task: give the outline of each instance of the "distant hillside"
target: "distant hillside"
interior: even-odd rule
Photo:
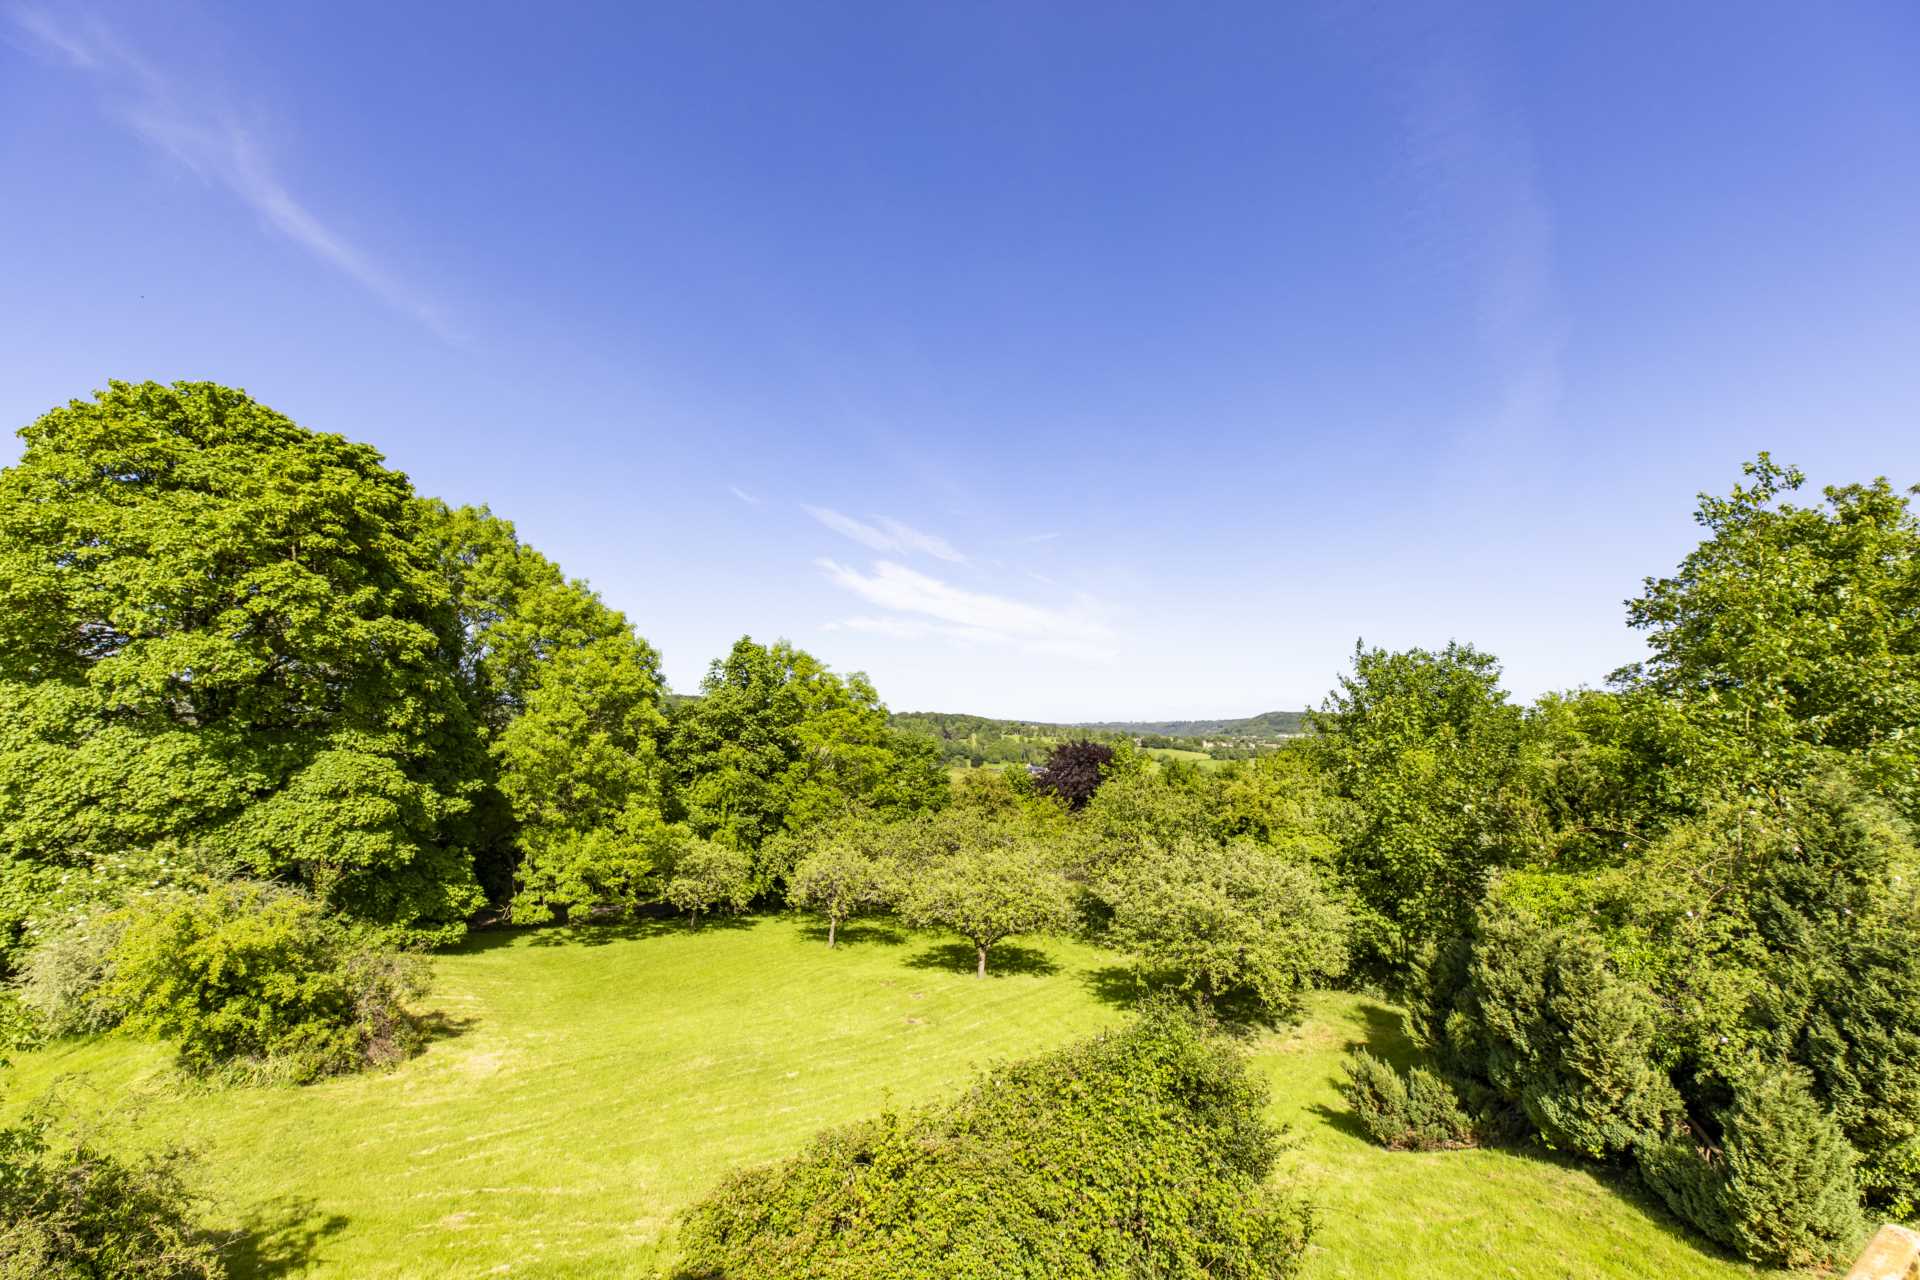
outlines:
[[[1217,759],[1243,758],[1276,748],[1283,740],[1305,733],[1304,712],[1272,711],[1248,718],[1210,720],[1059,723],[1004,720],[961,713],[901,712],[891,715],[894,727],[933,738],[940,743],[943,757],[955,762],[986,763],[1040,762],[1056,744],[1076,737],[1108,741],[1132,740],[1147,748],[1201,751]]]
[[[1108,722],[1086,722],[1069,727],[1143,735],[1162,735],[1174,737],[1250,739],[1263,740],[1296,736],[1306,732],[1305,711],[1270,711],[1253,716],[1234,719]]]

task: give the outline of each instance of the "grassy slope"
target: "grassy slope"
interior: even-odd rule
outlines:
[[[1370,1143],[1349,1117],[1333,1086],[1345,1048],[1359,1043],[1400,1066],[1412,1060],[1399,1011],[1377,1001],[1340,993],[1317,995],[1300,1027],[1264,1038],[1254,1060],[1273,1086],[1273,1116],[1289,1125],[1301,1144],[1286,1160],[1285,1170],[1307,1186],[1322,1218],[1308,1274],[1314,1280],[1438,1280],[1456,1278],[1638,1277],[1683,1279],[1777,1274],[1738,1262],[1696,1242],[1631,1180],[1536,1149],[1393,1154]]]
[[[184,1139],[204,1149],[214,1197],[256,1232],[243,1273],[349,1276],[644,1275],[669,1218],[733,1165],[788,1153],[820,1126],[954,1091],[978,1064],[1059,1044],[1122,1018],[1111,956],[1058,940],[1007,956],[1006,972],[981,985],[966,972],[971,957],[934,939],[868,928],[831,954],[808,927],[787,919],[735,927],[491,936],[439,962],[438,1006],[461,1026],[399,1072],[299,1089],[237,1089],[183,1096],[171,1090],[162,1050],[116,1038],[70,1044],[21,1059],[9,1095],[18,1101],[77,1071],[90,1083],[65,1095],[76,1106],[144,1096],[132,1128],[143,1140]],[[1748,1273],[1682,1239],[1663,1217],[1585,1169],[1528,1155],[1492,1152],[1397,1155],[1374,1149],[1345,1126],[1331,1083],[1341,1049],[1362,1040],[1389,1054],[1403,1049],[1392,1009],[1352,996],[1324,995],[1303,1027],[1257,1041],[1257,1067],[1275,1082],[1274,1110],[1303,1140],[1288,1164],[1313,1183],[1323,1220],[1312,1277],[1724,1277]]]

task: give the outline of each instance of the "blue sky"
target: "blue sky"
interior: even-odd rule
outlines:
[[[635,621],[682,690],[738,635],[786,636],[839,668],[868,671],[892,707],[1057,718],[1241,714],[1319,701],[1359,638],[1393,647],[1468,639],[1500,655],[1516,695],[1593,682],[1640,651],[1620,603],[1691,545],[1693,493],[1727,488],[1758,449],[1801,465],[1815,482],[1920,478],[1920,9],[1910,4],[1593,5],[495,4],[0,4],[0,418],[11,428],[112,378],[208,378],[240,386],[304,424],[372,441],[425,492],[489,505]]]

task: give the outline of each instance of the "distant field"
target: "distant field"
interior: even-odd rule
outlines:
[[[1224,763],[1215,760],[1204,750],[1169,748],[1145,748],[1146,752],[1157,759],[1170,761],[1177,760],[1209,765]]]
[[[643,1276],[670,1252],[669,1221],[731,1166],[789,1153],[821,1126],[948,1094],[964,1085],[976,1065],[1057,1045],[1123,1019],[1127,987],[1112,955],[1063,940],[1011,951],[986,983],[970,977],[970,957],[941,938],[865,925],[830,953],[811,927],[781,917],[691,930],[676,922],[638,928],[480,935],[461,953],[439,958],[435,1001],[455,1029],[398,1072],[302,1088],[173,1092],[161,1048],[116,1037],[72,1043],[21,1058],[7,1094],[12,1109],[61,1080],[70,1107],[99,1108],[126,1097],[138,1108],[121,1141],[184,1139],[204,1150],[210,1192],[254,1233],[241,1274],[358,1277]],[[1393,1057],[1407,1052],[1397,1010],[1357,996],[1320,995],[1303,1027],[1253,1041],[1256,1068],[1274,1084],[1274,1111],[1301,1139],[1286,1166],[1309,1184],[1323,1221],[1308,1273],[1317,1280],[1639,1277],[1685,1280],[1764,1274],[1703,1250],[1653,1207],[1589,1167],[1518,1152],[1386,1153],[1357,1136],[1331,1085],[1341,1051],[1356,1042]]]

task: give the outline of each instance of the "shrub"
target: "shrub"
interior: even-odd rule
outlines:
[[[1703,1146],[1690,1127],[1682,1123],[1669,1133],[1643,1142],[1634,1149],[1633,1160],[1644,1182],[1657,1193],[1674,1215],[1717,1243],[1731,1249],[1735,1244],[1728,1219],[1724,1195],[1724,1154],[1711,1146]]]
[[[1457,1025],[1455,1039],[1476,1042],[1486,1076],[1505,1098],[1519,1105],[1550,1145],[1595,1157],[1615,1155],[1666,1130],[1680,1097],[1656,1059],[1656,1008],[1649,992],[1615,972],[1598,940],[1583,931],[1553,929],[1523,912],[1483,917],[1470,969],[1475,1023],[1471,1035]]]
[[[17,993],[12,987],[0,986],[0,1072],[9,1066],[11,1051],[34,1049],[45,1040],[37,1018],[20,1000]]]
[[[1735,1090],[1735,1103],[1725,1118],[1723,1139],[1727,1166],[1726,1200],[1734,1244],[1748,1258],[1794,1266],[1811,1266],[1832,1260],[1862,1228],[1854,1166],[1857,1157],[1834,1120],[1815,1100],[1804,1072],[1792,1068],[1767,1071]]]
[[[258,882],[234,881],[160,896],[118,913],[124,929],[99,996],[134,1029],[175,1041],[181,1063],[198,1074],[224,1069],[304,1081],[378,1065],[390,1065],[418,1050],[425,1036],[406,1003],[425,993],[428,971],[422,958],[385,949],[369,935],[343,922],[306,893]]]
[[[1831,762],[1777,791],[1722,797],[1616,868],[1576,873],[1507,873],[1491,890],[1470,936],[1434,950],[1417,970],[1413,1004],[1416,1033],[1446,1071],[1524,1110],[1529,1127],[1553,1145],[1600,1158],[1627,1154],[1678,1215],[1732,1248],[1760,1257],[1811,1256],[1838,1230],[1839,1209],[1806,1186],[1838,1187],[1839,1175],[1812,1175],[1795,1163],[1807,1157],[1771,1118],[1801,1092],[1858,1161],[1847,1178],[1873,1210],[1899,1220],[1920,1204],[1920,921],[1912,910],[1920,852],[1898,816]],[[1784,1223],[1785,1243],[1734,1225],[1733,1197],[1783,1195],[1767,1187],[1791,1186],[1815,1222],[1794,1225],[1791,1213],[1762,1211],[1757,1222]],[[1747,1170],[1732,1180],[1733,1128],[1745,1129]],[[1757,1083],[1783,1072],[1800,1083],[1768,1085],[1773,1101],[1755,1102]],[[1475,1102],[1484,1129],[1491,1112]]]
[[[1388,1149],[1427,1151],[1471,1146],[1476,1140],[1473,1122],[1462,1108],[1452,1087],[1442,1078],[1420,1067],[1413,1068],[1405,1079],[1389,1065],[1361,1048],[1347,1054],[1340,1090],[1369,1136]]]
[[[795,1159],[735,1173],[684,1218],[682,1275],[747,1280],[839,1280],[883,1276],[898,1280],[1068,1276],[1112,1280],[1207,1276],[1217,1280],[1268,1280],[1297,1272],[1312,1225],[1308,1209],[1265,1183],[1279,1153],[1279,1136],[1262,1118],[1264,1094],[1235,1053],[1195,1019],[1161,1003],[1126,1029],[992,1072],[953,1104],[826,1131]]]
[[[183,1178],[189,1157],[177,1148],[126,1161],[107,1154],[85,1140],[60,1145],[50,1141],[46,1117],[36,1115],[0,1131],[0,1280],[80,1280],[104,1276],[159,1280],[225,1276],[226,1271],[211,1235],[197,1222],[200,1203]]]
[[[1701,1146],[1683,1132],[1635,1152],[1643,1176],[1675,1213],[1705,1234],[1758,1262],[1810,1268],[1831,1262],[1856,1239],[1863,1227],[1855,1169],[1857,1157],[1835,1121],[1816,1100],[1805,1072],[1795,1068],[1762,1069],[1735,1087],[1733,1104],[1721,1114],[1722,1147]]]
[[[16,984],[21,1004],[31,1013],[43,1033],[56,1037],[104,1030],[115,1022],[110,1006],[95,997],[107,976],[112,953],[124,929],[124,919],[116,915],[103,914],[83,918],[45,939],[28,954]]]
[[[1815,1097],[1829,1109],[1861,1159],[1858,1173],[1865,1199],[1892,1217],[1907,1219],[1920,1210],[1920,918],[1911,887],[1920,861],[1910,830],[1881,803],[1841,776],[1825,775],[1808,780],[1786,798],[1786,820],[1767,842],[1747,913],[1769,949],[1765,988],[1748,1019],[1770,1029],[1769,1058],[1786,1058],[1808,1069]]]

